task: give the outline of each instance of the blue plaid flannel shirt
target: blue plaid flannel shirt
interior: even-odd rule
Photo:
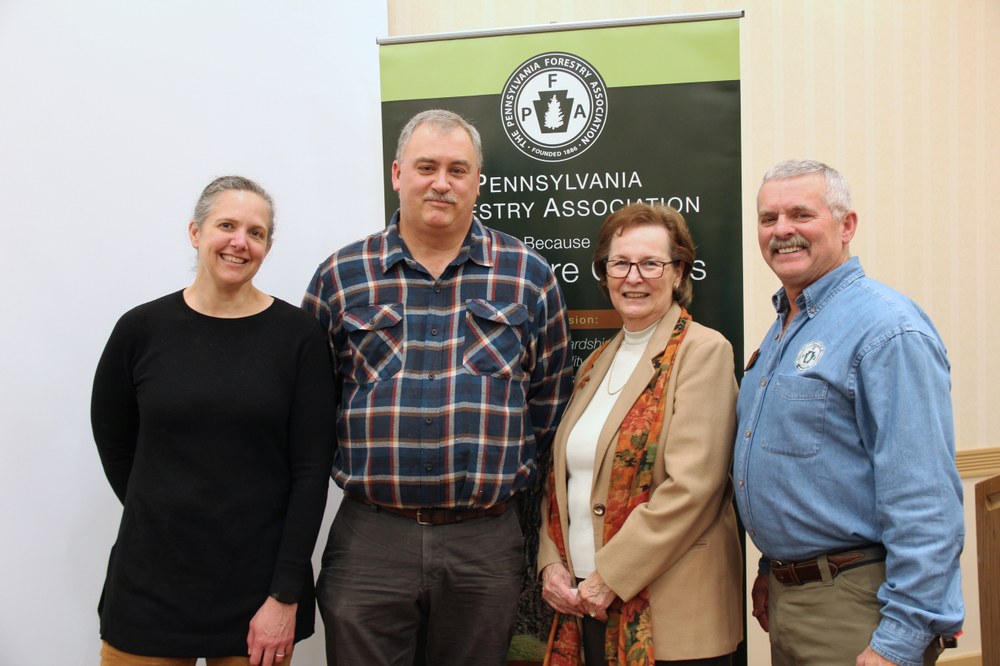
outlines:
[[[398,211],[386,229],[338,250],[319,266],[303,300],[303,307],[317,316],[328,332],[338,374],[339,400],[337,407],[339,444],[332,475],[342,489],[378,504],[402,508],[483,508],[507,501],[533,479],[538,454],[548,448],[571,389],[572,365],[567,313],[556,279],[546,261],[512,236],[485,227],[475,218],[461,251],[437,280],[414,260],[398,235]]]

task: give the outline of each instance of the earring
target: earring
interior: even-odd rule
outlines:
[[[674,290],[675,289],[679,288],[680,281],[678,280],[676,280],[673,285]]]

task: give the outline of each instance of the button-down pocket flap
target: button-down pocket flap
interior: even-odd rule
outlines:
[[[467,299],[466,304],[467,313],[463,357],[463,364],[471,373],[498,377],[522,379],[524,375],[526,349],[522,338],[527,334],[522,326],[529,318],[528,308],[523,304],[504,302],[500,303],[482,299]]]
[[[779,395],[787,400],[823,400],[827,397],[828,385],[822,380],[792,375],[777,375],[775,383],[775,390]]]
[[[350,331],[371,331],[388,328],[396,325],[402,320],[403,316],[402,312],[403,308],[402,304],[391,304],[389,305],[376,305],[353,308],[344,312],[343,319],[344,326]]]
[[[338,350],[346,374],[359,384],[388,380],[399,372],[405,363],[404,330],[404,305],[398,304],[358,306],[345,311],[342,320],[348,343],[348,347]]]
[[[778,399],[771,408],[782,414],[782,418],[770,419],[757,426],[762,448],[776,454],[802,458],[815,456],[820,452],[825,434],[826,403],[830,389],[825,381],[809,377],[781,374],[774,377],[772,386]]]
[[[528,318],[528,309],[524,304],[516,303],[496,303],[483,299],[469,299],[467,303],[468,310],[478,317],[510,326],[516,326],[524,323]]]

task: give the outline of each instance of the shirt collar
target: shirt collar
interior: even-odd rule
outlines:
[[[865,277],[865,273],[857,257],[852,257],[802,290],[797,302],[799,308],[812,318],[838,293],[860,278]],[[772,303],[776,311],[781,314],[789,309],[788,296],[783,286],[772,297]]]
[[[486,229],[478,219],[473,216],[473,220],[459,253],[449,265],[459,265],[467,261],[471,261],[482,266],[489,267],[493,265],[492,254],[492,240]],[[409,251],[399,233],[399,221],[400,213],[397,209],[382,235],[381,268],[384,274],[400,261],[413,260]]]

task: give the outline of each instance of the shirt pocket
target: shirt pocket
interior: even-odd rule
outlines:
[[[404,309],[402,303],[388,305],[373,305],[354,308],[345,311],[343,317],[343,325],[346,331],[350,347],[351,378],[360,384],[365,384],[388,379],[397,374],[403,366],[405,358],[404,339]]]
[[[482,299],[469,299],[466,304],[466,331],[463,355],[463,365],[470,373],[520,379],[526,375],[522,367],[522,357],[524,353],[522,325],[528,320],[528,309],[524,304],[495,302]]]
[[[768,407],[767,428],[762,448],[773,453],[803,458],[818,455],[824,437],[825,417],[829,387],[824,380],[794,375],[779,375],[775,377],[772,390],[777,399]]]

